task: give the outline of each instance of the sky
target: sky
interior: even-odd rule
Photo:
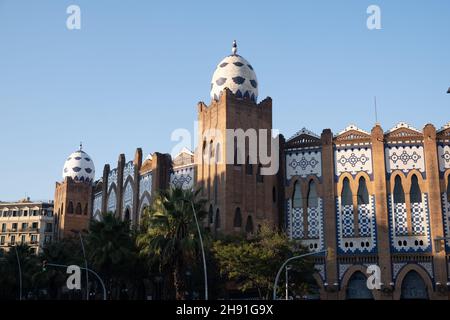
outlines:
[[[0,200],[17,200],[29,195],[32,199],[48,200],[53,198],[55,182],[60,180],[65,159],[83,142],[84,149],[95,161],[97,178],[101,175],[105,163],[116,165],[119,154],[124,153],[128,161],[133,158],[136,148],[141,147],[145,155],[155,152],[170,152],[177,142],[171,141],[171,133],[179,127],[194,131],[198,101],[210,102],[209,91],[212,74],[222,58],[230,54],[232,41],[237,40],[239,53],[254,66],[259,82],[259,101],[270,95],[273,100],[273,127],[288,137],[304,127],[320,134],[323,129],[330,128],[337,134],[351,123],[369,131],[375,123],[374,96],[377,96],[378,120],[386,131],[402,120],[420,129],[428,122],[439,128],[450,121],[450,96],[446,92],[450,84],[450,1],[365,0],[219,1],[204,0],[186,1],[42,0],[36,1],[0,0]],[[81,10],[81,30],[69,30],[66,26],[68,5],[78,5]],[[381,11],[381,30],[368,30],[366,23],[368,6],[377,4]]]

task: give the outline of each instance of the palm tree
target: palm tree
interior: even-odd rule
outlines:
[[[136,263],[137,253],[135,249],[135,242],[130,231],[130,226],[128,221],[123,221],[111,213],[105,213],[101,221],[92,220],[87,238],[88,256],[88,260],[95,270],[97,270],[106,282],[113,298],[120,298],[120,289],[124,287],[131,274],[130,271]]]
[[[160,192],[154,200],[151,207],[143,213],[141,232],[138,236],[137,241],[141,254],[146,256],[150,259],[151,263],[157,263],[161,272],[169,271],[174,285],[176,299],[181,300],[185,299],[186,283],[184,276],[189,264],[195,263],[200,249],[197,229],[192,208],[193,203],[199,221],[201,221],[206,217],[207,213],[204,209],[205,201],[198,198],[199,190],[195,192],[178,188],[172,188],[168,190]]]

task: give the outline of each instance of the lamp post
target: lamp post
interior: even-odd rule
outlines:
[[[78,234],[80,239],[82,250],[83,255],[85,263],[86,277],[86,300],[89,300],[89,290],[88,267],[85,250],[84,243],[81,232],[77,230],[72,229],[71,232],[75,234]]]
[[[17,260],[19,272],[19,299],[21,302],[22,298],[22,274],[21,265],[17,249],[17,245],[14,246],[14,247]]]
[[[327,254],[329,250],[325,250],[323,251],[310,253],[292,257],[286,260],[280,268],[277,274],[274,282],[273,291],[273,300],[277,300],[277,294],[278,282],[281,275],[281,273],[286,266],[291,262],[305,257],[316,255],[324,253]]]
[[[185,201],[190,203],[191,205],[195,221],[197,228],[199,238],[202,252],[203,265],[204,271],[204,280],[205,300],[208,300],[208,284],[207,275],[206,262],[205,253],[202,236],[200,228],[198,221],[196,212],[194,204],[191,200],[186,199],[182,199]]]
[[[285,283],[286,287],[285,290],[286,290],[285,294],[286,296],[286,300],[289,300],[289,277],[288,273],[291,268],[291,266],[286,266],[285,271],[285,279],[286,285]]]

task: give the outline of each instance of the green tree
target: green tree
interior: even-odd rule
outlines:
[[[135,241],[130,229],[130,225],[128,221],[123,221],[110,212],[102,215],[101,221],[92,220],[87,237],[87,253],[89,265],[100,274],[106,285],[112,299],[125,299],[124,290],[129,288],[130,278],[135,277],[134,270],[137,270],[138,259]]]
[[[284,261],[291,257],[307,253],[307,249],[301,246],[297,243],[288,239],[285,234],[274,231],[267,226],[263,226],[258,234],[253,238],[230,238],[214,242],[212,250],[219,266],[220,272],[227,277],[228,280],[234,282],[242,292],[247,292],[252,289],[257,289],[260,299],[268,299],[273,289],[274,280],[279,269]],[[313,287],[314,282],[313,275],[315,271],[313,263],[311,259],[303,259],[292,263],[292,269],[289,274],[291,284],[290,289],[292,293],[304,295]]]
[[[75,265],[84,266],[84,262],[79,239],[74,237],[68,237],[46,244],[39,256],[41,266],[44,261],[64,265]],[[66,285],[67,275],[64,269],[52,267],[47,267],[45,270],[40,269],[38,273],[34,276],[35,285],[43,289],[45,288],[48,294],[48,298],[53,299],[61,299],[62,295],[61,288]]]
[[[17,256],[19,259],[21,268],[22,284],[22,299],[27,299],[32,297],[34,290],[33,276],[38,272],[38,260],[32,248],[25,244],[21,244],[9,248],[8,252],[4,253],[2,257],[0,257],[0,300],[10,300],[19,299],[19,294],[20,290],[19,283],[19,266]]]
[[[207,214],[204,210],[205,201],[199,198],[199,190],[195,192],[178,188],[172,188],[158,194],[154,200],[150,208],[146,210],[142,218],[142,224],[141,231],[137,238],[137,242],[140,249],[141,254],[149,259],[150,265],[157,264],[160,272],[169,272],[175,291],[175,299],[180,300],[185,299],[186,285],[185,273],[187,269],[199,264],[199,257],[200,247],[198,233],[192,208],[193,203],[199,223],[205,218]]]

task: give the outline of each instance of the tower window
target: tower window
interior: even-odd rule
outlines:
[[[405,203],[405,195],[402,183],[402,180],[400,176],[396,176],[395,180],[394,195],[394,203]]]
[[[358,205],[362,205],[369,204],[369,196],[366,181],[362,176],[359,181],[359,184],[357,197],[358,201]]]
[[[250,162],[250,158],[251,157],[247,156],[246,163],[246,174],[248,175],[252,175],[253,173],[253,167],[251,163]]]
[[[73,214],[74,212],[74,207],[72,201],[70,201],[68,206],[67,213],[69,214]]]
[[[215,222],[215,228],[216,230],[220,228],[221,227],[220,216],[220,211],[218,207],[216,211]]]
[[[76,209],[75,213],[78,215],[81,215],[82,213],[82,208],[80,203],[77,203]]]
[[[411,186],[410,195],[411,203],[421,203],[422,201],[422,193],[419,184],[418,179],[416,175],[413,175],[412,178],[411,182],[412,182]]]
[[[88,215],[88,205],[86,202],[84,209],[84,215]]]
[[[234,222],[233,224],[234,228],[241,228],[242,226],[242,219],[241,210],[238,206],[235,211]]]
[[[353,196],[352,191],[350,186],[350,182],[348,178],[345,178],[343,181],[343,185],[341,197],[342,205],[344,206],[348,206],[353,204]]]

